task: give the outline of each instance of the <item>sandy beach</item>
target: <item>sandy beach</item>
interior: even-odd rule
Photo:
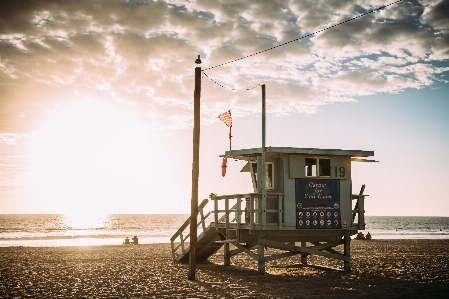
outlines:
[[[265,276],[257,273],[257,262],[243,253],[231,259],[232,267],[223,267],[222,251],[211,257],[208,262],[197,265],[196,281],[187,280],[188,265],[174,263],[171,257],[170,244],[154,244],[131,246],[53,247],[0,247],[0,298],[446,298],[449,291],[449,240],[353,240],[351,244],[352,260],[352,273],[343,272],[343,263],[315,256],[309,256],[309,262],[319,266],[301,266],[299,256],[279,260],[267,263]],[[270,254],[276,252],[270,248],[266,253]]]

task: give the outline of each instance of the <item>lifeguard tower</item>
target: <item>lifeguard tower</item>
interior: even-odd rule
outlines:
[[[231,266],[231,257],[241,253],[246,253],[257,261],[259,274],[265,273],[265,263],[274,260],[299,254],[302,263],[307,265],[307,256],[311,254],[344,261],[344,271],[350,271],[350,237],[365,229],[364,214],[364,184],[358,194],[352,194],[351,161],[373,161],[364,158],[375,155],[373,151],[283,147],[267,147],[227,151],[223,157],[247,161],[241,172],[248,172],[248,183],[252,182],[254,193],[225,195],[210,194],[213,207],[209,213],[205,214],[204,209],[209,200],[205,199],[199,206],[199,215],[197,249],[197,261],[206,260],[224,245],[224,266]],[[187,245],[189,221],[189,218],[171,238],[173,261],[188,262],[189,249]],[[271,255],[265,255],[265,248],[276,248],[284,252]],[[332,248],[343,244],[343,253]]]

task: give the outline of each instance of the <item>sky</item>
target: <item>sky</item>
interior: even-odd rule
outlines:
[[[249,173],[239,173],[244,162],[229,160],[226,178],[221,176],[221,155],[229,149],[228,128],[216,116],[231,109],[233,120],[232,149],[261,147],[261,83],[266,85],[267,146],[344,149],[374,151],[374,158],[380,163],[352,163],[353,193],[358,193],[361,185],[366,184],[366,215],[393,216],[449,216],[449,84],[449,0],[255,1],[198,0],[132,1],[8,1],[0,0],[0,213],[190,213],[195,59],[200,55],[202,72],[199,202],[211,193],[228,194],[253,192]]]

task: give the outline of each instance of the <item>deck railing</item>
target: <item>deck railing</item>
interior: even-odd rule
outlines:
[[[250,193],[248,194],[242,194],[224,195],[218,196],[213,193],[210,197],[214,204],[214,224],[216,228],[231,228],[232,222],[238,225],[232,225],[233,228],[265,229],[271,228],[282,229],[283,225],[283,193],[267,193],[265,198],[262,193]]]
[[[181,248],[182,255],[188,251],[189,247],[186,247],[186,242],[190,236],[190,229],[187,233],[185,230],[190,227],[190,216],[171,238],[171,244],[172,254],[173,260],[176,260],[176,255],[177,251]],[[198,223],[198,230],[202,232],[198,236],[199,239],[206,231],[206,229],[209,224],[206,227],[206,219],[211,215],[211,211],[204,215],[204,208],[210,200],[204,199],[198,207],[198,214],[200,215],[200,219]],[[179,238],[179,243],[175,246],[177,238]]]
[[[365,230],[365,219],[364,212],[365,214],[364,206],[364,202],[365,196],[369,196],[368,195],[358,194],[352,194],[352,200],[357,200],[357,201],[353,210],[352,209],[353,216],[353,220],[354,222],[356,215],[357,217],[357,223],[353,223],[353,226],[357,227],[358,230]]]

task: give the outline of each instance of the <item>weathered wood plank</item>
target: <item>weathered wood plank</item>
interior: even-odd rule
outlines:
[[[327,243],[319,245],[320,246],[307,247],[293,246],[291,245],[264,239],[262,239],[261,244],[274,248],[288,250],[297,251],[301,253],[306,253],[313,254],[330,258],[337,259],[349,262],[351,257],[340,254],[335,254],[327,252],[322,251],[321,249],[327,247],[331,247],[331,245],[327,245]],[[338,245],[340,244],[342,243],[338,243]],[[324,247],[321,246],[326,246]]]

